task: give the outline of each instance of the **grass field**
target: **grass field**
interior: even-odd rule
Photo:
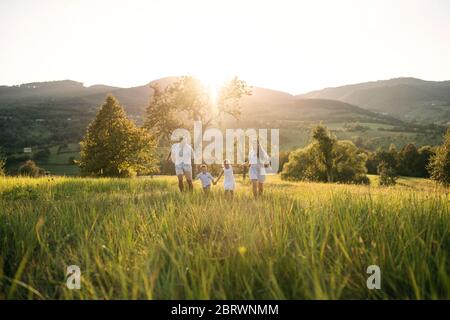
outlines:
[[[376,187],[376,176],[371,186],[284,182],[277,177],[269,177],[264,197],[257,201],[251,198],[248,182],[239,181],[234,200],[225,198],[219,185],[205,198],[197,184],[194,194],[181,194],[177,191],[175,176],[133,179],[38,178],[0,178],[0,299],[306,299],[450,299],[450,197],[448,192],[423,179],[400,179],[398,186],[387,188]],[[82,274],[80,290],[69,290],[66,286],[65,272],[68,265],[79,265]],[[381,269],[381,290],[369,290],[366,285],[368,265],[378,265]]]

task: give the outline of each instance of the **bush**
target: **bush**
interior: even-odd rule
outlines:
[[[431,156],[430,163],[428,168],[432,179],[445,186],[450,186],[450,127],[444,137],[444,140],[442,145],[436,148],[436,153]]]
[[[19,167],[18,172],[20,175],[25,176],[34,177],[38,177],[44,175],[45,175],[45,170],[37,166],[35,162],[31,160],[29,160]]]
[[[289,156],[289,161],[284,166],[281,175],[282,179],[298,181],[299,180],[309,181],[369,184],[370,181],[366,175],[366,169],[365,165],[366,159],[366,155],[360,151],[351,141],[339,141],[332,139],[324,139],[325,143],[320,143],[319,141],[315,141],[306,147],[292,152]],[[325,134],[322,128],[320,134]],[[323,154],[326,150],[326,155]]]
[[[278,173],[282,172],[284,166],[289,160],[289,156],[290,152],[286,151],[281,151],[279,155],[279,166]]]
[[[379,175],[379,184],[382,186],[391,186],[396,184],[396,181],[398,177],[394,169],[391,165],[386,162],[382,162],[377,166],[377,171]]]
[[[286,180],[301,181],[320,181],[324,182],[327,181],[327,177],[325,167],[316,160],[318,156],[318,148],[317,144],[311,144],[307,146],[307,147],[295,150],[290,153],[288,162],[284,164],[283,169],[281,173],[281,178]]]

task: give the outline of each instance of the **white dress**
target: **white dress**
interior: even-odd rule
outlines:
[[[235,188],[235,181],[233,173],[233,169],[230,165],[229,169],[223,168],[224,172],[224,190],[234,190]]]
[[[258,160],[257,150],[256,152],[253,148],[250,149],[248,158],[249,158],[250,169],[249,170],[249,176],[250,180],[257,180],[262,183],[265,182],[266,174],[266,172],[264,164],[265,163],[270,159],[267,154],[265,150],[261,147],[260,148],[260,156]]]

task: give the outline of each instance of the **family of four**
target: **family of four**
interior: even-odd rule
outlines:
[[[180,191],[184,191],[183,177],[185,178],[188,185],[189,191],[193,190],[192,162],[194,157],[194,152],[190,144],[187,143],[185,139],[181,139],[181,141],[172,145],[171,150],[166,160],[171,160],[175,165],[175,171],[178,178],[178,184]],[[257,139],[250,146],[248,157],[248,162],[244,165],[249,166],[249,176],[252,183],[252,189],[254,197],[262,195],[264,182],[266,177],[266,171],[265,169],[269,162],[269,157],[266,152],[261,146]],[[223,167],[219,176],[215,179],[210,173],[206,164],[200,165],[200,171],[194,178],[200,180],[204,191],[208,193],[212,185],[216,185],[223,175],[224,179],[223,186],[226,194],[233,195],[235,188],[235,180],[232,166],[229,160],[225,159],[223,163]]]

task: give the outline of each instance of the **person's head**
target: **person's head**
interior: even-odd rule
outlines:
[[[227,159],[226,158],[223,162],[224,167],[227,169],[228,169],[230,165],[230,161]]]
[[[207,171],[207,165],[205,164],[203,164],[200,166],[201,172],[206,173]]]

